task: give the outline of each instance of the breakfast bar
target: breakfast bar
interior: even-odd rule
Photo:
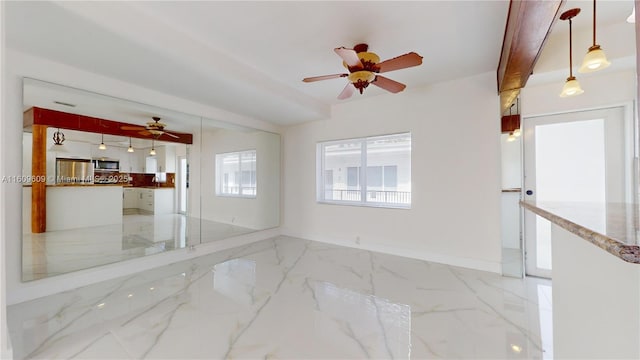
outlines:
[[[554,356],[560,358],[640,358],[640,262],[639,209],[637,204],[613,203],[590,203],[538,202],[522,201],[520,206],[551,222],[553,296]]]
[[[46,212],[46,231],[66,230],[96,226],[118,224],[122,224],[122,203],[123,185],[97,185],[59,184],[46,186],[47,205]],[[26,219],[25,223],[30,224],[31,186],[25,186],[23,190],[23,215]]]

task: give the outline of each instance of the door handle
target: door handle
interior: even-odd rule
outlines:
[[[533,195],[533,191],[531,190],[527,190],[526,193],[526,195]]]

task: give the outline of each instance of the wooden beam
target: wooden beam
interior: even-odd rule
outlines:
[[[46,155],[47,125],[35,125],[32,128],[32,177],[31,220],[31,225],[32,233],[42,233],[46,231],[46,180],[47,176],[46,171]]]
[[[507,109],[516,97],[515,92],[524,87],[532,71],[544,45],[552,29],[558,18],[565,0],[549,0],[541,1],[511,0],[509,8],[501,53],[497,71],[497,82],[498,92],[501,97],[501,112]]]
[[[114,135],[152,140],[153,139],[168,142],[191,144],[193,143],[193,135],[188,133],[184,133],[173,131],[164,131],[177,137],[174,138],[165,134],[158,136],[154,136],[148,132],[143,131],[143,127],[139,124],[133,124],[69,113],[53,110],[34,107],[26,111],[32,113],[31,119],[27,119],[27,115],[23,120],[25,125],[45,125],[51,127],[102,134]],[[130,129],[133,127],[138,129]]]

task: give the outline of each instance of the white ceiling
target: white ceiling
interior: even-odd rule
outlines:
[[[312,83],[302,83],[304,77],[344,72],[340,59],[332,48],[364,42],[384,60],[412,51],[424,56],[423,66],[388,73],[388,77],[407,84],[407,91],[434,83],[496,70],[498,62],[509,1],[470,1],[378,2],[294,2],[187,2],[183,1],[133,2],[6,2],[6,34],[9,47],[174,95],[273,123],[285,125],[326,118],[345,83],[344,78]],[[632,1],[599,1],[598,23],[612,21]],[[372,96],[403,96],[390,94],[376,87],[369,87],[363,95],[356,94],[349,102]]]

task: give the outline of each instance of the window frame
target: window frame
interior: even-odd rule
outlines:
[[[406,135],[412,140],[412,135],[411,131],[361,137],[322,141],[316,142],[316,203],[321,204],[352,206],[381,208],[400,209],[411,209],[413,203],[405,204],[367,201],[367,170],[368,166],[367,159],[367,142],[380,138],[389,138]],[[360,189],[360,200],[339,200],[325,199],[325,183],[324,174],[326,169],[325,164],[325,147],[333,145],[342,144],[348,142],[360,142],[360,164],[356,167],[360,168],[358,172]],[[412,169],[412,156],[409,165],[410,172]],[[409,149],[412,154],[413,145]],[[412,194],[412,188],[409,193]],[[382,166],[384,174],[384,166]],[[411,172],[411,179],[413,173]]]
[[[258,190],[258,157],[257,150],[256,148],[242,150],[216,153],[214,157],[214,163],[216,175],[215,176],[215,196],[220,197],[242,198],[251,199],[257,198]],[[238,168],[233,171],[238,173],[239,180],[238,185],[238,194],[222,193],[222,189],[224,186],[224,176],[225,174],[219,161],[221,159],[225,156],[231,155],[235,153],[238,157]],[[254,154],[255,160],[255,189],[254,194],[243,194],[242,177],[243,179],[242,158],[242,154],[251,152]]]

